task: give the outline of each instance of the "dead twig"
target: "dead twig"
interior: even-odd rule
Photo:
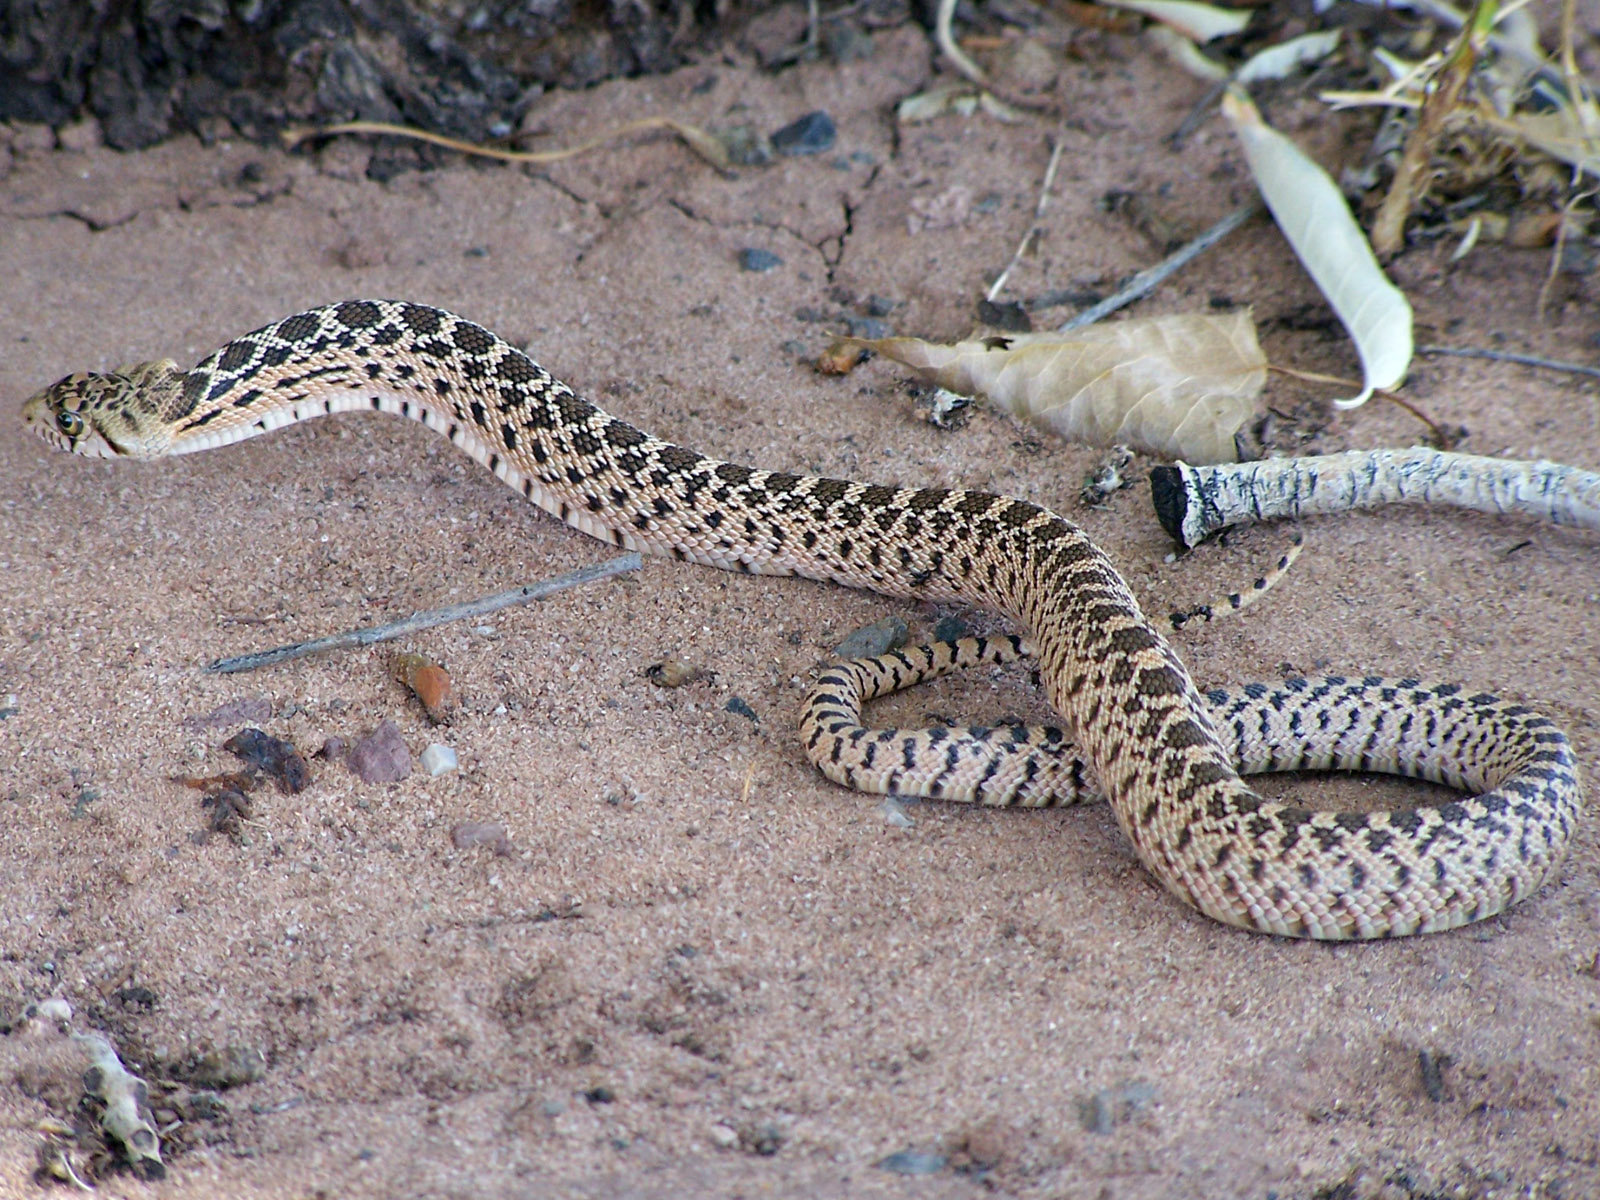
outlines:
[[[1113,295],[1074,316],[1058,328],[1060,333],[1094,323],[1151,292],[1169,277],[1238,228],[1262,209],[1259,203],[1251,202],[1235,210],[1156,265],[1138,273]]]
[[[1065,143],[1064,137],[1058,132],[1055,138],[1052,150],[1043,179],[1033,218],[1006,267],[991,285],[986,294],[986,299],[992,303],[1003,289],[1010,275],[1040,232],[1042,219],[1048,205],[1054,180]]]
[[[1380,258],[1387,259],[1402,247],[1406,221],[1429,187],[1432,153],[1452,113],[1461,105],[1465,87],[1485,45],[1497,6],[1494,0],[1480,0],[1470,23],[1463,27],[1422,106],[1417,123],[1408,136],[1389,189],[1373,221],[1370,237],[1371,247]]]
[[[699,127],[667,117],[656,116],[638,119],[570,147],[539,151],[521,151],[477,144],[411,127],[383,122],[355,121],[317,127],[291,127],[284,129],[280,137],[287,150],[307,140],[345,134],[369,134],[393,136],[421,141],[469,155],[522,164],[552,163],[583,154],[629,134],[658,129],[667,129],[678,135],[690,148],[720,170],[731,173],[732,163],[725,146],[715,137]]]
[[[1456,439],[1449,431],[1423,410],[1397,392],[1386,388],[1373,388],[1373,394],[1395,404],[1427,426],[1431,436],[1441,449],[1451,449]],[[1346,388],[1362,386],[1355,381],[1343,377],[1285,367],[1274,364],[1268,364],[1269,371],[1310,383],[1325,384]]]
[[[1475,358],[1509,363],[1600,378],[1600,368],[1522,353],[1481,348],[1422,345],[1416,347],[1416,353],[1423,355]]]
[[[641,568],[642,560],[638,553],[631,552],[605,562],[578,569],[553,578],[461,604],[417,613],[401,621],[354,630],[268,650],[214,661],[207,668],[210,672],[231,673],[249,670],[324,651],[366,646],[453,621],[481,616],[508,607],[543,598],[560,591]]]

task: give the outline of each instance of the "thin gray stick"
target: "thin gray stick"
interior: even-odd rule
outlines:
[[[1113,295],[1076,315],[1059,327],[1059,332],[1065,332],[1094,323],[1147,294],[1190,261],[1230,234],[1262,209],[1259,203],[1250,202],[1231,213],[1155,266],[1138,273]]]
[[[364,628],[259,652],[214,661],[206,668],[213,673],[232,673],[249,670],[324,651],[370,645],[453,621],[480,616],[511,606],[543,598],[560,591],[640,568],[642,561],[639,553],[631,552],[607,561],[575,570],[553,578],[461,604],[417,613],[398,622]]]
[[[1058,129],[1044,176],[1032,220],[1017,247],[1009,263],[988,289],[986,299],[992,303],[1003,289],[1009,277],[1041,229],[1041,223],[1049,202],[1054,181],[1066,140]]]
[[[1534,355],[1481,348],[1460,348],[1430,345],[1416,347],[1417,354],[1478,358],[1548,369],[1600,378],[1600,368],[1557,360],[1547,359]]]

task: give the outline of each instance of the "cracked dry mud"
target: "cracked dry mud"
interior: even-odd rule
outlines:
[[[941,614],[810,583],[729,576],[670,562],[471,627],[437,628],[409,647],[448,664],[459,693],[458,774],[373,787],[329,766],[297,797],[264,793],[247,845],[199,839],[195,798],[168,778],[223,769],[222,732],[183,724],[246,696],[271,702],[267,732],[310,748],[394,718],[414,750],[435,738],[374,649],[224,680],[200,670],[209,659],[490,593],[595,560],[606,551],[537,512],[430,433],[398,421],[340,417],[214,453],[150,464],[70,462],[23,438],[12,407],[0,433],[0,763],[0,997],[8,1018],[27,1001],[62,995],[152,1084],[226,1046],[261,1049],[265,1076],[225,1094],[230,1116],[174,1132],[161,1196],[614,1196],[651,1195],[1151,1197],[1600,1195],[1600,861],[1591,820],[1553,884],[1508,915],[1471,930],[1385,945],[1319,946],[1216,927],[1163,894],[1141,870],[1105,809],[1002,814],[920,803],[907,829],[813,773],[791,732],[803,684],[846,632],[897,611],[924,637]],[[308,305],[365,294],[416,298],[457,310],[529,347],[556,374],[648,429],[738,460],[899,483],[987,487],[1054,505],[1086,524],[1156,613],[1235,587],[1281,553],[1287,531],[1253,530],[1173,564],[1141,490],[1086,511],[1073,500],[1099,451],[1048,443],[984,412],[955,434],[927,425],[888,366],[822,379],[802,360],[874,295],[899,301],[888,319],[899,332],[954,338],[1031,220],[1050,129],[952,117],[895,132],[892,104],[934,78],[927,41],[906,28],[877,34],[873,58],[770,75],[733,60],[545,100],[543,122],[578,136],[649,112],[771,129],[820,108],[839,124],[836,151],[723,178],[668,138],[646,138],[536,172],[460,163],[374,185],[352,142],[293,158],[251,144],[178,141],[141,153],[17,151],[0,186],[0,391],[10,405],[64,372],[164,356],[192,362],[231,336]],[[1563,725],[1595,775],[1600,614],[1593,538],[1457,513],[1394,510],[1314,523],[1293,575],[1261,606],[1177,642],[1201,683],[1344,669],[1458,679],[1536,702]],[[1114,283],[1162,254],[1101,197],[1134,189],[1193,232],[1250,196],[1237,150],[1214,120],[1176,157],[1161,142],[1200,96],[1136,43],[1103,41],[1097,60],[1068,64],[1066,150],[1043,237],[1004,299]],[[1561,279],[1545,319],[1533,316],[1546,260],[1485,247],[1458,264],[1426,245],[1393,266],[1425,324],[1460,345],[1499,344],[1583,360],[1596,332],[1591,279]],[[1464,449],[1600,466],[1595,389],[1562,377],[1466,361],[1420,360],[1410,395],[1472,433]],[[1269,225],[1256,221],[1146,302],[1150,313],[1252,303],[1274,361],[1349,374],[1350,347],[1295,318],[1320,304]],[[29,1196],[36,1126],[52,1109],[21,1038],[0,1038],[0,1193]],[[887,718],[1045,716],[1023,673],[947,682],[885,706]],[[1318,434],[1308,450],[1408,443],[1416,425],[1380,404],[1332,418],[1308,395],[1274,385],[1272,403]],[[1417,793],[1397,783],[1311,779],[1273,783],[1348,803],[1395,803]],[[1334,158],[1345,128],[1292,104],[1271,114]],[[666,692],[640,673],[670,655],[715,674]],[[503,825],[511,853],[453,844],[463,821]],[[738,269],[749,246],[784,259],[763,274]]]

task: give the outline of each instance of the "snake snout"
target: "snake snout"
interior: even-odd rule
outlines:
[[[69,374],[23,402],[22,414],[24,426],[58,449],[89,458],[149,457],[147,420],[141,379],[125,368],[119,372]]]

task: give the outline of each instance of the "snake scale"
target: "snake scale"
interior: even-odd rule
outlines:
[[[1576,763],[1566,736],[1538,713],[1454,686],[1381,679],[1287,680],[1201,695],[1107,556],[1073,523],[1028,501],[974,491],[892,487],[734,465],[655,438],[584,400],[515,347],[478,325],[427,304],[356,299],[298,313],[230,342],[188,372],[167,361],[65,378],[24,404],[24,421],[56,446],[89,456],[149,458],[221,446],[305,419],[353,409],[397,413],[440,432],[529,499],[578,529],[610,543],[733,571],[803,576],[895,596],[971,602],[1001,611],[1031,630],[1032,645],[1002,642],[848,665],[825,673],[805,722],[809,752],[828,774],[855,785],[1002,803],[1059,803],[1095,787],[1106,796],[1142,863],[1173,893],[1217,920],[1262,932],[1324,938],[1367,938],[1445,929],[1488,916],[1535,892],[1563,855],[1582,806]],[[966,661],[1035,651],[1044,688],[1071,734],[1020,730],[877,732],[859,727],[858,700]],[[1475,793],[1447,803],[1371,813],[1319,811],[1262,799],[1241,781],[1240,771],[1331,767],[1389,771],[1432,778]]]

